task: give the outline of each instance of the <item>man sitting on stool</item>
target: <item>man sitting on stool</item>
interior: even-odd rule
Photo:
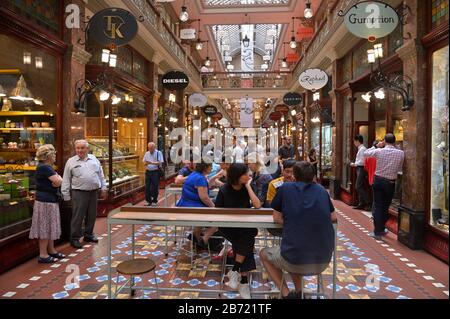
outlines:
[[[301,275],[321,274],[328,266],[334,249],[334,232],[332,221],[336,220],[336,214],[328,192],[319,184],[313,182],[314,176],[314,169],[311,163],[302,161],[295,164],[294,169],[295,183],[284,183],[277,191],[276,195],[271,204],[274,210],[273,215],[274,222],[284,225],[283,230],[281,245],[263,249],[260,253],[261,260],[270,277],[280,290],[283,298],[298,298],[302,294]],[[284,281],[281,283],[283,270],[289,272],[293,279],[296,292],[291,294]]]

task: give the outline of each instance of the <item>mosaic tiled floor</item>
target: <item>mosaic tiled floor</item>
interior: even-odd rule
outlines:
[[[394,234],[389,234],[384,241],[379,242],[366,235],[371,229],[370,221],[368,217],[340,202],[335,202],[339,218],[337,261],[337,299],[371,299],[448,298],[448,266],[423,251],[413,251],[398,243]],[[107,298],[107,280],[106,219],[97,219],[96,231],[100,238],[100,244],[84,245],[82,249],[75,250],[66,244],[59,248],[68,257],[53,265],[39,265],[34,259],[0,276],[0,298],[49,298],[100,299]],[[192,271],[188,252],[169,241],[169,253],[165,255],[165,227],[137,226],[135,230],[136,242],[136,257],[151,258],[157,263],[156,276],[159,287],[168,287],[221,290],[221,260],[200,259],[199,266]],[[113,266],[131,256],[131,227],[119,225],[113,228]],[[160,298],[240,298],[238,291],[232,291],[225,285],[227,292],[221,295],[210,292],[160,292]],[[252,273],[251,282],[252,292],[271,291],[273,285],[257,259],[258,269]],[[332,290],[332,270],[330,266],[323,274],[325,293],[330,299]],[[136,285],[155,286],[154,273],[143,276],[134,277]],[[157,298],[156,290],[137,290],[134,298]],[[305,277],[305,287],[316,290],[316,277]],[[257,243],[256,252],[266,245],[273,244],[260,239]],[[131,298],[128,290],[123,290],[117,298]],[[263,298],[268,295],[254,294],[253,298]],[[118,282],[123,283],[126,279],[120,275]],[[168,227],[168,233],[173,234],[174,228]],[[189,247],[189,241],[186,241],[185,249]],[[203,252],[202,256],[207,258],[207,252]]]

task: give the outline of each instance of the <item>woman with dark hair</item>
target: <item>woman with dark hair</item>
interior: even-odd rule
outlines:
[[[250,292],[247,275],[247,272],[257,268],[253,252],[255,243],[255,238],[258,231],[254,228],[219,228],[220,231],[226,239],[231,242],[235,261],[233,269],[228,272],[227,276],[229,279],[228,286],[234,289],[238,288],[242,298],[250,299]],[[257,196],[252,189],[251,184],[252,180],[249,175],[249,169],[244,163],[232,163],[227,172],[227,181],[225,185],[221,187],[215,201],[216,207],[233,208],[249,208],[253,207],[257,208],[261,208],[261,203]]]
[[[194,171],[188,176],[183,185],[181,197],[176,206],[179,207],[214,207],[214,204],[210,198],[208,193],[209,187],[207,177],[211,171],[212,163],[197,163]],[[206,248],[209,238],[216,232],[216,228],[208,228],[203,237],[201,235],[201,228],[197,226],[194,230],[194,237],[193,239],[200,248]]]
[[[316,150],[317,149],[313,148],[309,151],[308,156],[308,162],[309,162],[313,165],[314,171],[314,175],[316,178],[317,180],[317,170],[318,162]]]

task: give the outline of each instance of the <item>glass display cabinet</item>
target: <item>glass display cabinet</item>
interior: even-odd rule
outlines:
[[[109,138],[109,116],[107,106],[95,95],[90,97],[88,110],[85,118],[86,124],[86,138],[90,145],[90,152],[97,157],[102,166],[109,191],[110,196],[110,200],[115,200],[143,189],[145,181],[145,168],[142,161],[146,148],[146,140],[147,120],[145,116],[145,98],[136,94],[130,92],[116,91],[115,95],[121,98],[121,102],[117,105],[112,105],[113,129],[113,134],[112,149],[110,149]],[[112,182],[110,179],[110,168],[112,171]]]

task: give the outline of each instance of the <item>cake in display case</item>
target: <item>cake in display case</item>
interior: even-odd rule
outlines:
[[[110,183],[109,170],[110,161],[109,156],[109,147],[107,139],[88,139],[91,153],[98,158],[102,166],[106,181],[108,187],[115,198],[135,191],[143,186],[143,174],[140,174],[139,170],[141,165],[139,155],[137,155],[131,146],[123,143],[113,143],[114,147],[112,151],[112,183]]]

